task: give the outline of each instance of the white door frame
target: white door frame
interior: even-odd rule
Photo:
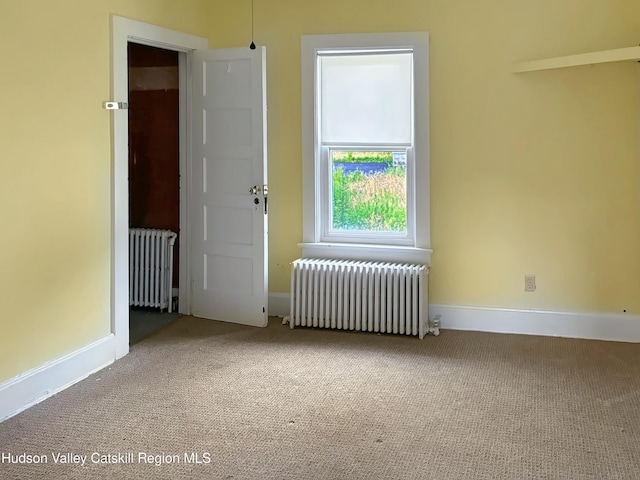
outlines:
[[[190,185],[189,147],[188,134],[190,126],[189,113],[191,77],[190,70],[191,52],[196,49],[208,49],[207,39],[132,20],[114,15],[112,19],[112,82],[111,101],[124,102],[128,100],[128,75],[127,46],[129,42],[142,44],[179,52],[179,96],[180,228],[179,274],[180,282],[180,313],[190,313],[189,278],[188,202]],[[123,357],[129,352],[129,248],[128,231],[129,227],[128,162],[128,114],[126,110],[114,110],[112,116],[112,182],[111,256],[111,331],[114,335],[116,344],[116,359]]]

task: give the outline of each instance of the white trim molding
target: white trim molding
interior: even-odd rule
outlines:
[[[208,49],[208,39],[113,15],[111,24],[112,42],[112,82],[111,101],[125,101],[128,97],[128,78],[127,45],[131,42],[162,48],[179,52],[180,96],[180,168],[181,172],[180,187],[180,283],[183,287],[180,291],[181,296],[179,304],[181,313],[189,313],[189,277],[188,266],[189,250],[187,205],[190,173],[187,159],[189,155],[189,132],[190,128],[188,111],[190,74],[189,75],[190,54],[194,49]],[[121,358],[129,352],[129,254],[128,233],[129,225],[128,210],[129,206],[128,187],[128,115],[126,110],[114,110],[112,116],[112,212],[111,235],[112,254],[111,275],[111,326],[116,342],[116,357]]]
[[[321,170],[320,141],[318,130],[317,93],[316,89],[318,51],[329,50],[409,49],[414,52],[413,63],[414,98],[413,103],[413,130],[412,155],[416,162],[410,162],[412,170],[408,170],[407,201],[412,204],[407,221],[415,225],[408,225],[408,233],[411,238],[396,240],[387,237],[386,243],[400,245],[406,244],[425,250],[430,248],[430,208],[429,97],[429,32],[403,32],[399,33],[378,33],[307,35],[301,36],[301,109],[302,131],[302,183],[303,243],[309,245],[325,242],[335,245],[339,242],[353,242],[353,246],[358,250],[363,243],[384,245],[385,237],[381,235],[346,236],[333,239],[324,238],[326,234],[322,219],[326,212],[323,208],[330,199],[323,197],[323,175]],[[393,262],[393,257],[385,260]]]
[[[320,258],[354,260],[367,261],[379,261],[409,263],[417,263],[431,266],[432,249],[411,247],[396,246],[361,244],[327,243],[320,242],[316,243],[299,243],[298,245],[302,250],[302,258]]]
[[[640,343],[640,316],[614,313],[588,313],[480,307],[431,304],[429,309],[432,320],[439,315],[442,329],[482,331],[487,332],[549,336]]]
[[[114,335],[111,334],[103,338],[71,353],[49,362],[6,381],[0,384],[0,396],[3,400],[0,406],[0,422],[13,416],[65,389],[114,362],[116,357],[116,344]]]
[[[432,321],[439,316],[441,330],[455,330],[478,331],[492,333],[515,334],[546,336],[640,343],[640,315],[609,313],[588,313],[482,307],[429,304],[429,316]],[[290,293],[269,293],[269,315],[283,318],[289,315]]]
[[[290,314],[290,293],[269,293],[268,300],[268,315],[271,316],[283,318]]]

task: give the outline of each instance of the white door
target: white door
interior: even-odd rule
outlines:
[[[266,139],[266,57],[265,46],[252,50],[245,48],[202,51],[194,51],[193,64],[192,134],[191,225],[192,314],[199,317],[256,326],[267,326],[267,196],[264,190],[267,182]]]

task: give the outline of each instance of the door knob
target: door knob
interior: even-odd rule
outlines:
[[[257,185],[255,185],[249,189],[249,193],[255,195],[256,195],[261,192],[261,187]]]

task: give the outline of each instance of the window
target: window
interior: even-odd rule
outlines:
[[[396,260],[408,253],[412,260],[425,261],[429,255],[428,108],[428,35],[424,33],[400,34],[315,35],[302,37],[303,153],[303,219],[304,239],[303,248],[324,249],[324,256],[348,251],[345,256],[355,259],[354,252],[371,259],[371,252],[385,252],[380,259]]]
[[[406,149],[399,151],[382,150],[371,151],[349,150],[328,148],[328,188],[326,195],[329,199],[325,239],[331,235],[349,238],[359,234],[371,237],[378,243],[382,239],[378,236],[384,234],[387,239],[402,239],[408,236],[407,201]],[[400,157],[403,162],[396,162]]]

